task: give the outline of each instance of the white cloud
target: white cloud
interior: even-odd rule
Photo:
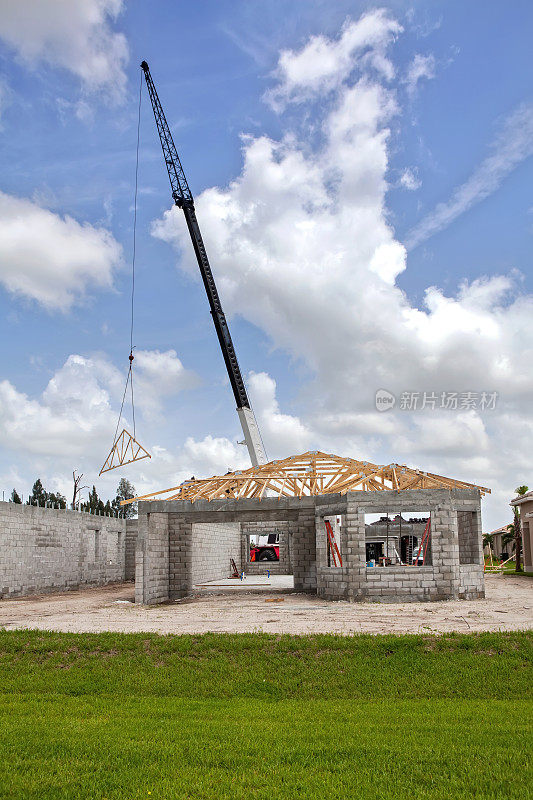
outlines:
[[[115,428],[124,388],[125,376],[103,355],[88,357],[73,353],[53,375],[39,398],[30,398],[6,380],[0,382],[0,417],[3,423],[0,433],[0,441],[6,447],[21,452],[55,456],[59,459],[73,455],[101,458],[110,445]],[[186,370],[174,350],[161,353],[156,351],[137,351],[134,364],[136,393],[135,404],[144,416],[151,417],[155,410],[160,410],[163,400],[195,385],[198,379],[193,372]],[[131,427],[131,409],[127,395],[124,411],[123,424]]]
[[[384,9],[378,9],[365,14],[356,22],[347,20],[338,38],[333,39],[320,35],[311,37],[307,44],[298,51],[288,50],[281,51],[276,72],[278,83],[274,89],[267,93],[266,98],[274,108],[280,110],[289,102],[301,102],[319,93],[326,93],[338,87],[353,70],[356,64],[367,69],[371,66],[389,80],[394,76],[393,65],[386,56],[386,51],[389,44],[402,29],[398,22],[390,17]]]
[[[402,173],[399,182],[400,186],[407,190],[412,191],[416,191],[421,185],[421,181],[418,176],[417,171],[411,168],[405,168]]]
[[[122,472],[111,472],[98,479],[98,472],[112,444],[124,389],[125,374],[116,368],[105,355],[84,356],[73,353],[52,376],[40,396],[31,397],[19,390],[8,380],[0,381],[0,444],[5,452],[0,489],[12,484],[26,493],[39,473],[47,486],[70,492],[72,469],[82,470],[87,483],[96,483],[105,496],[112,496]],[[137,412],[137,433],[140,441],[152,454],[152,460],[137,464],[122,471],[136,480],[138,490],[146,490],[178,483],[193,472],[208,468],[224,469],[227,457],[236,464],[246,462],[246,451],[226,439],[215,440],[208,436],[198,443],[197,455],[193,439],[173,453],[158,445],[161,435],[161,419],[154,417],[166,400],[198,381],[194,374],[184,368],[175,351],[160,352],[156,351],[138,351],[135,361],[135,403]],[[121,425],[132,432],[131,404],[127,395]]]
[[[32,67],[36,67],[41,63],[66,69],[79,78],[84,89],[89,92],[102,92],[116,102],[124,98],[126,83],[125,67],[128,60],[128,49],[125,36],[112,30],[111,26],[124,8],[123,0],[15,0],[0,0],[0,38],[17,53],[22,61]]]
[[[436,73],[436,66],[435,57],[431,54],[425,56],[420,54],[416,54],[410,63],[403,81],[406,85],[408,94],[413,96],[417,90],[418,84],[421,80],[430,80],[434,78]]]
[[[92,288],[111,288],[113,280],[113,270],[121,263],[122,249],[109,231],[86,223],[82,225],[69,216],[62,217],[29,200],[0,192],[0,281],[9,291],[36,301],[51,310],[67,310]]]
[[[298,417],[282,413],[276,395],[276,381],[266,373],[252,373],[247,379],[256,417],[265,443],[267,442],[273,453],[287,455],[306,451],[312,442],[313,434],[301,421]]]
[[[323,140],[311,148],[317,120],[308,118],[305,106],[297,123],[301,137],[289,130],[280,142],[264,136],[244,138],[242,173],[226,188],[209,188],[195,200],[208,251],[217,254],[217,280],[226,311],[240,314],[264,331],[273,343],[314,371],[315,379],[301,390],[297,416],[276,426],[276,415],[285,416],[272,401],[272,384],[264,380],[266,419],[259,415],[269,456],[287,455],[286,440],[295,451],[309,445],[383,463],[397,461],[484,485],[512,488],[523,480],[516,450],[527,455],[533,444],[528,397],[533,393],[533,373],[525,368],[533,351],[533,298],[520,295],[516,275],[484,277],[462,285],[456,296],[447,296],[439,286],[428,286],[421,309],[411,303],[395,282],[406,265],[406,252],[391,230],[386,200],[391,121],[398,112],[398,99],[383,75],[358,60],[356,80],[338,51],[345,30],[337,41],[323,38],[298,52],[284,52],[273,97],[303,101],[311,92],[330,99],[322,117]],[[501,403],[494,413],[422,417],[396,409],[383,415],[374,410],[374,392],[385,387],[399,396],[402,391],[498,391]],[[182,214],[174,208],[153,224],[153,234],[173,244],[180,252],[180,267],[195,275],[196,268]],[[514,120],[514,144],[508,145],[504,163],[517,163],[525,148],[525,134],[518,134]],[[321,52],[324,68],[306,79],[300,55]],[[511,435],[515,423],[520,426],[521,436]]]
[[[223,474],[228,471],[238,469],[246,469],[251,466],[246,448],[230,441],[224,437],[214,437],[208,434],[203,440],[196,440],[192,437],[188,437],[185,442],[179,458],[181,469],[187,473],[186,478],[193,475],[197,478]]]
[[[439,457],[454,456],[460,458],[464,457],[465,452],[476,453],[477,458],[489,452],[490,445],[485,425],[479,414],[474,411],[464,411],[451,416],[445,412],[437,413],[430,412],[414,417],[414,437],[413,448],[418,452],[432,456],[436,453]],[[487,467],[482,461],[482,467]]]
[[[439,231],[449,226],[455,219],[498,189],[503,180],[523,161],[533,153],[533,104],[522,104],[512,112],[506,120],[501,131],[491,145],[491,154],[484,159],[464,184],[455,189],[450,199],[440,204],[407,234],[406,247],[411,250]]]
[[[170,350],[163,352],[156,350],[148,351],[136,350],[134,363],[135,367],[135,392],[145,415],[157,415],[161,413],[163,399],[175,395],[180,392],[196,387],[201,382],[195,372],[185,369],[175,350]]]
[[[73,354],[50,380],[40,399],[32,399],[18,390],[7,380],[0,382],[0,415],[3,423],[0,430],[0,440],[4,446],[17,452],[45,456],[56,456],[59,460],[68,457],[79,457],[104,452],[116,423],[116,414],[111,410],[109,389],[105,387],[105,383],[118,386],[118,373],[100,360],[87,359]]]

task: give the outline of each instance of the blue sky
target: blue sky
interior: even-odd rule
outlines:
[[[3,351],[0,399],[0,490],[27,492],[37,475],[51,488],[69,491],[71,470],[80,469],[105,497],[112,494],[120,475],[96,478],[112,440],[127,366],[137,104],[142,58],[148,61],[196,199],[199,220],[270,457],[319,448],[380,463],[399,462],[486,485],[496,490],[486,504],[488,528],[505,523],[509,492],[531,479],[531,351],[532,112],[530,47],[533,15],[529,2],[504,3],[210,2],[125,3],[118,0],[79,0],[67,3],[0,0],[0,296]],[[170,191],[147,93],[142,91],[135,324],[138,436],[155,457],[125,471],[140,491],[170,486],[191,474],[210,475],[246,464],[234,403],[181,217],[170,210]],[[373,396],[380,387],[395,392],[498,392],[497,408],[376,412]]]

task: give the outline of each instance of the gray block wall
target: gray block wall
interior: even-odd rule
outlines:
[[[194,584],[229,577],[231,557],[241,569],[241,525],[236,522],[207,522],[192,523],[187,515],[164,512],[146,512],[142,509],[139,515],[136,554],[135,598],[137,603],[156,604],[186,596],[193,591]]]
[[[297,520],[289,520],[288,527],[289,534],[292,538],[292,560],[295,591],[312,593],[317,591],[316,541],[314,502],[311,502],[299,510]],[[315,501],[313,497],[304,499]]]
[[[169,515],[165,513],[152,513],[143,516],[139,515],[136,549],[136,563],[135,602],[148,605],[165,602],[169,599],[169,566],[170,562],[169,543]]]
[[[135,581],[135,551],[138,528],[138,519],[128,519],[126,522],[125,557],[125,581]]]
[[[219,523],[209,522],[193,524],[191,534],[192,538],[191,563],[192,583],[195,584],[227,578],[231,575],[230,559],[234,560],[239,570],[241,569],[241,523]]]
[[[458,534],[459,554],[459,561],[461,565],[469,565],[479,563],[481,559],[482,541],[482,537],[478,523],[479,521],[478,516],[475,512],[467,511],[457,511]]]
[[[407,492],[352,492],[332,505],[324,503],[316,506],[317,556],[317,594],[328,599],[366,600],[380,602],[397,602],[454,599],[472,599],[484,596],[484,580],[481,551],[480,500],[477,490],[414,490]],[[426,512],[431,511],[431,565],[422,567],[412,566],[366,567],[364,514],[412,511]],[[327,567],[327,542],[323,518],[332,513],[342,516],[341,543],[342,567]],[[459,523],[462,529],[462,554],[467,552],[471,562],[464,566],[460,564]]]
[[[190,594],[192,590],[192,523],[178,514],[170,513],[169,518],[169,599],[176,599]]]
[[[0,597],[10,597],[71,589],[86,585],[99,585],[125,580],[126,520],[70,511],[0,502]]]

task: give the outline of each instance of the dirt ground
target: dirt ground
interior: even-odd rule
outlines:
[[[335,602],[321,600],[314,596],[290,592],[286,587],[292,579],[279,576],[269,581],[270,585],[256,586],[245,585],[198,587],[191,598],[153,607],[134,606],[133,601],[133,585],[129,583],[57,594],[0,601],[0,629],[26,628],[72,632],[153,632],[163,634],[218,632],[255,632],[302,634],[323,633],[429,633],[533,629],[533,578],[491,575],[486,580],[486,600],[429,603],[386,604]]]

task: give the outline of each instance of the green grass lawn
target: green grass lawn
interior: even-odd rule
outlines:
[[[381,798],[528,798],[533,779],[527,759],[531,749],[532,633],[515,633],[432,636],[370,637],[234,635],[174,636],[101,634],[87,635],[2,631],[0,635],[0,798],[151,798],[269,798]]]

